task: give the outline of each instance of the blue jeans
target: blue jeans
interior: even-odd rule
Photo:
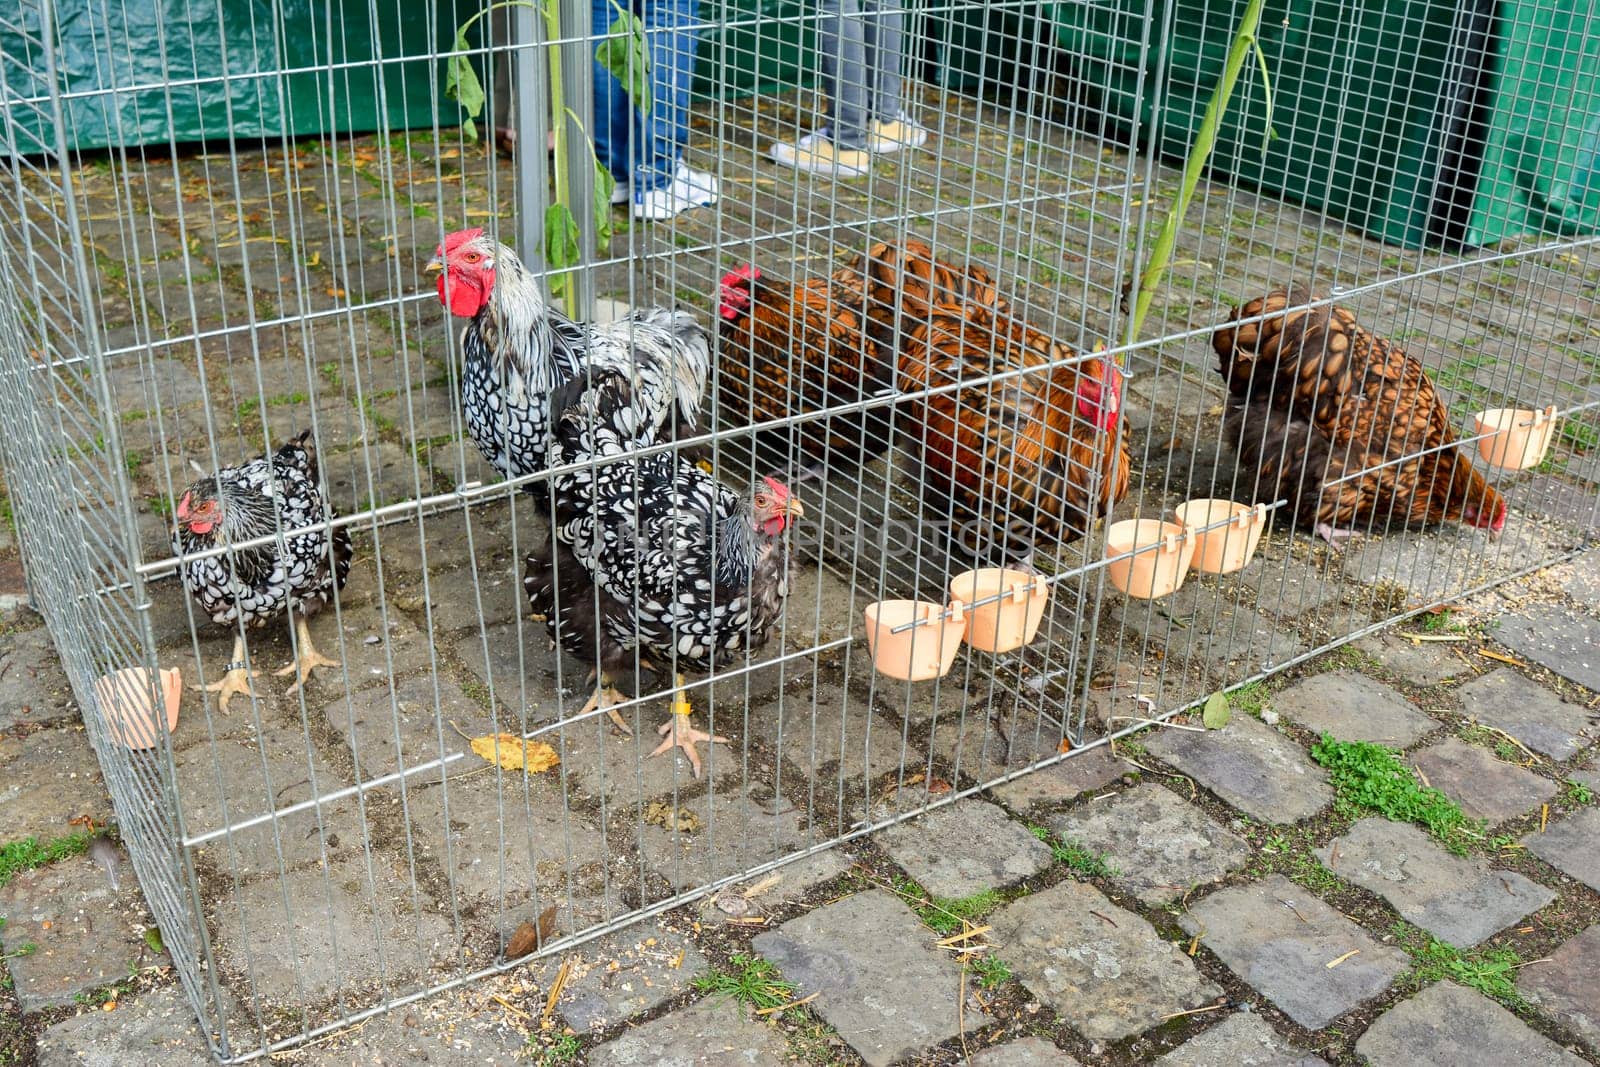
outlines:
[[[594,66],[594,140],[597,157],[619,183],[631,180],[634,193],[653,191],[670,183],[687,139],[688,111],[699,34],[689,28],[697,18],[699,0],[617,0],[625,9],[630,7],[644,22],[651,66],[652,107],[648,116],[643,116],[631,102],[622,84],[597,62]],[[608,33],[616,14],[611,0],[592,0],[592,30],[597,39]]]

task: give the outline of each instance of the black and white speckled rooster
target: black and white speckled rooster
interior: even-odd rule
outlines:
[[[308,430],[281,446],[270,458],[265,455],[219,471],[188,486],[174,508],[179,531],[173,545],[180,557],[273,534],[282,527],[284,544],[266,544],[179,563],[183,585],[212,621],[227,626],[259,627],[289,611],[296,628],[296,660],[276,673],[298,675],[287,693],[294,694],[317,666],[338,667],[340,663],[322,656],[312,644],[306,620],[320,610],[347,581],[352,559],[352,544],[347,528],[294,532],[324,522],[335,514],[321,494],[315,448]],[[218,693],[222,711],[234,694],[251,694],[250,678],[259,673],[244,667],[244,637],[238,635],[222,680],[203,688]]]
[[[745,495],[726,487],[686,456],[665,452],[629,458],[639,427],[657,421],[661,414],[619,374],[568,383],[553,401],[556,418],[553,464],[595,462],[552,479],[557,521],[549,546],[526,559],[525,586],[534,614],[544,616],[551,637],[571,653],[598,665],[598,686],[580,715],[622,700],[607,674],[639,660],[651,669],[672,669],[676,691],[671,717],[657,729],[664,739],[651,755],[682,747],[697,778],[702,767],[695,743],[724,741],[692,726],[681,670],[710,671],[765,643],[781,615],[789,587],[791,559],[782,538],[790,522],[805,513],[783,483],[764,477]],[[626,732],[628,727],[614,710],[607,713]]]
[[[672,402],[659,406],[663,423],[642,429],[640,443],[652,443],[662,431],[691,432],[698,418],[710,370],[711,336],[689,311],[661,308],[636,309],[623,318],[604,324],[577,323],[546,304],[538,281],[512,250],[475,228],[449,233],[426,269],[439,272],[439,300],[453,315],[471,319],[463,333],[462,405],[467,429],[484,458],[505,477],[525,476],[545,471],[551,425],[549,399],[556,387],[585,373],[627,373],[636,391],[670,396]],[[537,501],[547,499],[543,481],[528,486]]]

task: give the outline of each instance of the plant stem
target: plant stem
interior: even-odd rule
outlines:
[[[559,46],[554,46],[548,63],[549,75],[550,107],[554,128],[554,142],[555,198],[557,203],[570,206],[570,182],[566,164],[568,155],[566,107]],[[544,0],[543,11],[548,41],[559,41],[561,37],[559,0]],[[552,293],[559,287],[567,314],[575,314],[575,282],[570,271],[562,273],[551,285]]]
[[[1166,270],[1175,245],[1178,230],[1187,211],[1200,177],[1212,154],[1222,119],[1241,71],[1254,46],[1265,0],[1249,0],[1230,47],[1221,79],[1213,93],[1187,159],[1178,196],[1158,235],[1145,267],[1138,277],[1138,294],[1128,332],[1129,341],[1136,340],[1149,311],[1155,291]]]

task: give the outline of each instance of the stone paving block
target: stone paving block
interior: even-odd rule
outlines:
[[[1047,824],[1060,838],[1105,854],[1109,863],[1119,872],[1114,880],[1137,895],[1145,904],[1159,904],[1187,892],[1193,886],[1210,884],[1246,863],[1252,854],[1247,844],[1200,810],[1159,785],[1145,782],[1110,799],[1047,819]]]
[[[1600,790],[1600,759],[1593,759],[1582,767],[1569,773],[1567,778],[1589,786],[1593,789]]]
[[[1558,761],[1568,759],[1588,743],[1591,730],[1591,715],[1583,708],[1567,701],[1508,667],[1503,667],[1463,685],[1458,691],[1464,715],[1505,731],[1527,746]]]
[[[427,765],[460,753],[465,757],[446,765],[451,776],[479,770],[485,763],[470,750],[469,742],[448,725],[453,721],[472,737],[516,729],[516,724],[502,722],[496,729],[487,711],[468,697],[449,676],[425,674],[362,690],[323,708],[325,719],[347,747],[361,781],[369,781],[404,770],[417,782],[437,781],[441,770]]]
[[[300,1052],[299,1067],[520,1067],[529,1063],[525,1038],[505,1023],[499,1013],[488,1011],[458,1016],[452,1003],[435,999],[401,1007],[365,1022],[360,1028],[317,1043]]]
[[[1004,695],[997,692],[993,711],[979,703],[968,709],[964,718],[949,718],[940,722],[932,737],[933,754],[962,776],[979,781],[989,781],[1058,755],[1064,728],[1055,718],[1060,708],[1037,709],[1004,699]]]
[[[1155,1067],[1318,1067],[1326,1067],[1326,1062],[1317,1056],[1297,1050],[1281,1037],[1259,1015],[1249,1011],[1240,1011],[1230,1015],[1227,1019],[1156,1060]]]
[[[1412,1067],[1417,1064],[1488,1064],[1533,1067],[1579,1067],[1584,1061],[1526,1026],[1516,1016],[1487,997],[1444,980],[1393,1007],[1377,1019],[1356,1043],[1356,1051],[1372,1067]]]
[[[385,442],[321,456],[321,468],[327,488],[328,500],[339,514],[349,514],[369,508],[416,498],[431,491],[432,487],[422,475],[415,460],[409,452],[397,445]]]
[[[1192,777],[1227,801],[1260,820],[1281,825],[1295,822],[1320,812],[1334,797],[1323,770],[1311,763],[1305,752],[1289,738],[1249,715],[1235,715],[1226,727],[1218,731],[1156,730],[1147,744],[1148,750]]]
[[[884,715],[872,713],[870,702],[861,694],[822,680],[814,687],[784,692],[751,702],[748,721],[748,732],[778,747],[781,721],[781,752],[791,765],[812,776],[820,788],[827,790],[842,781],[846,788],[862,789],[866,783],[903,765],[918,766],[926,759],[916,747],[905,740],[898,723]],[[736,718],[729,725],[735,736],[743,733],[742,725]],[[737,704],[727,709],[737,713]]]
[[[980,711],[988,705],[987,694],[969,693],[963,683],[964,678],[953,670],[951,674],[935,681],[912,684],[882,677],[875,678],[874,706],[890,711],[905,720],[914,728],[935,720],[940,723],[959,720],[963,709],[969,705]]]
[[[1518,655],[1542,665],[1559,675],[1592,691],[1600,691],[1600,621],[1595,616],[1557,605],[1540,604],[1531,606],[1519,614],[1503,618],[1493,635],[1496,640]]]
[[[1414,643],[1389,632],[1378,632],[1354,641],[1354,648],[1372,657],[1384,668],[1395,676],[1420,685],[1434,685],[1473,673],[1472,668],[1460,658],[1440,648],[1438,644],[1429,642]]]
[[[662,811],[657,821],[639,826],[640,814],[634,807],[618,810],[611,825],[615,834],[623,834],[638,826],[639,850],[649,869],[676,890],[688,889],[807,848],[825,839],[819,829],[801,830],[801,811],[783,799],[760,799],[738,792],[726,792],[679,802],[673,811],[678,821],[693,820],[694,829],[669,830],[663,823],[673,817]]]
[[[521,772],[507,772],[498,786],[491,771],[449,784],[447,797],[444,786],[412,784],[407,791],[406,803],[417,853],[434,858],[448,872],[459,904],[491,909],[519,904],[537,892],[546,905],[600,892],[605,882],[606,843],[584,814],[565,809],[559,780],[550,772],[530,777],[525,795]],[[391,786],[368,803],[390,803],[398,816],[399,791]],[[475,756],[470,757],[475,767],[486,765]],[[559,921],[572,930],[565,913]]]
[[[621,710],[626,721],[639,729],[625,736],[604,716],[592,717],[545,732],[540,738],[558,749],[568,772],[568,788],[574,798],[603,798],[608,812],[637,809],[641,803],[660,798],[666,799],[704,783],[720,791],[735,787],[747,770],[740,745],[699,745],[704,773],[698,781],[692,775],[692,766],[677,750],[657,756],[649,756],[660,739],[654,728],[667,717],[655,701]],[[588,696],[567,695],[566,711],[574,715]],[[720,705],[714,732],[727,737],[732,726],[724,719]],[[695,715],[696,726],[706,727],[703,709]]]
[[[702,899],[697,906],[698,918],[703,923],[742,925],[737,920],[769,913],[802,901],[810,890],[837,878],[852,866],[856,857],[838,846],[788,863],[767,874],[754,877]],[[774,877],[778,879],[776,884],[749,897],[744,896],[747,891]],[[727,908],[720,905],[727,898],[736,898],[739,903]]]
[[[65,724],[32,732],[24,737],[0,736],[0,844],[34,835],[45,841],[76,831],[67,821],[81,814],[93,815],[102,824],[111,817],[110,801],[87,734],[81,725]]]
[[[1410,754],[1409,761],[1425,776],[1427,783],[1457,802],[1469,817],[1486,819],[1493,825],[1533,809],[1553,796],[1558,789],[1555,783],[1524,768],[1498,760],[1484,748],[1464,742],[1454,736]]]
[[[1036,874],[1051,864],[1051,852],[1048,846],[994,805],[969,799],[939,808],[913,820],[879,832],[878,841],[893,859],[935,897],[962,898],[983,890],[1004,887]]]
[[[1524,837],[1522,843],[1530,852],[1593,889],[1600,892],[1600,808],[1586,807],[1581,811],[1558,822],[1551,822],[1543,832],[1536,832]]]
[[[1102,789],[1134,770],[1126,761],[1112,755],[1110,745],[1102,745],[1084,751],[1056,765],[1026,774],[990,790],[993,796],[1014,808],[1025,811],[1034,805],[1059,804],[1068,802],[1085,793]]]
[[[1111,903],[1091,885],[1068,881],[1008,904],[989,919],[998,954],[1012,966],[1018,979],[1045,1005],[1061,1013],[1074,1029],[1092,1040],[1118,1040],[1158,1026],[1168,1014],[1206,1005],[1222,991],[1198,972],[1179,946],[1162,938],[1144,919]]]
[[[784,977],[796,984],[799,996],[821,992],[813,1007],[873,1067],[883,1067],[928,1046],[950,1039],[961,1031],[962,1017],[957,1000],[961,986],[959,968],[948,953],[935,947],[936,936],[923,926],[903,903],[889,893],[870,890],[819,908],[753,939],[755,951],[778,966]],[[987,1022],[987,1015],[974,1004],[965,1007],[965,1026],[974,1029]]]
[[[20,1007],[25,1013],[73,1003],[76,994],[126,979],[130,964],[169,963],[165,955],[152,959],[141,933],[151,921],[127,854],[119,849],[118,888],[113,888],[104,869],[86,855],[69,858],[41,868],[21,872],[0,889],[0,942],[11,957],[7,961]],[[19,947],[29,944],[37,946],[31,953],[18,954]]]
[[[1454,525],[1430,530],[1388,530],[1376,536],[1359,536],[1344,552],[1345,574],[1369,585],[1394,586],[1408,593],[1407,604],[1418,607],[1448,599],[1456,592],[1500,574],[1508,576],[1518,561],[1548,557],[1553,547],[1530,524],[1511,524],[1491,547],[1485,533]]]
[[[1360,927],[1306,890],[1277,874],[1255,883],[1218,891],[1197,903],[1179,921],[1185,931],[1202,937],[1202,945],[1214,953],[1238,976],[1268,998],[1298,1024],[1315,1031],[1386,990],[1395,977],[1410,967],[1410,957],[1398,948],[1377,943]],[[1361,951],[1330,971],[1326,964],[1355,950]]]
[[[1517,980],[1518,989],[1539,1011],[1573,1032],[1592,1050],[1600,1052],[1600,924],[1590,927],[1564,943],[1550,955],[1550,962],[1522,969]]]
[[[475,570],[468,568],[432,578],[429,597],[425,599],[418,593],[402,603],[424,627],[431,626],[436,634],[467,632],[456,639],[464,644],[477,639],[479,627],[490,628],[509,623],[526,611],[527,602],[519,572],[522,567],[484,562]],[[547,632],[543,623],[524,619],[523,638],[525,644],[548,643]],[[573,681],[582,682],[582,675]]]
[[[113,1013],[90,1009],[56,1023],[38,1035],[36,1067],[141,1067],[158,1064],[162,1067],[210,1067],[215,1063],[197,1019],[180,986],[171,985],[145,993],[132,1000],[122,999]]]
[[[693,979],[709,969],[707,960],[688,937],[657,922],[642,922],[595,942],[587,943],[572,952],[535,961],[529,966],[529,976],[542,992],[550,990],[565,959],[574,960],[556,1007],[568,1024],[579,1033],[603,1030],[634,1015],[648,1011],[688,990]]]
[[[1403,749],[1440,724],[1424,714],[1410,701],[1390,686],[1350,671],[1340,670],[1312,676],[1294,684],[1272,698],[1272,707],[1320,736],[1324,731],[1341,740],[1366,741]]]
[[[261,732],[193,744],[174,755],[175,785],[189,835],[212,833],[339,790],[350,784],[331,769],[310,744],[300,729],[267,724]],[[280,816],[269,822],[237,830],[196,848],[195,855],[227,874],[245,877],[291,869],[361,845],[364,831],[355,797],[345,797],[314,808]]]
[[[587,1062],[592,1067],[751,1067],[756,1064],[777,1064],[787,1059],[787,1045],[774,1027],[754,1020],[746,1009],[730,998],[707,998],[628,1031],[591,1051]]]
[[[1078,1061],[1041,1037],[1029,1036],[990,1047],[974,1054],[967,1062],[970,1067],[1078,1067]]]
[[[562,711],[555,697],[558,686],[557,651],[550,649],[543,627],[523,621],[520,632],[516,622],[508,622],[479,631],[469,631],[455,642],[456,652],[472,676],[486,687],[492,685],[495,696],[503,708],[525,716],[530,724],[554,721]],[[589,669],[569,659],[560,677],[577,693],[582,688]],[[585,693],[572,706],[573,713],[588,699]]]
[[[1515,872],[1491,869],[1486,860],[1451,855],[1415,825],[1368,817],[1353,824],[1345,835],[1316,850],[1318,856],[1333,873],[1386,899],[1405,919],[1445,941],[1463,948],[1472,947],[1555,899],[1555,893]]]
[[[1165,646],[1167,657],[1182,660],[1194,657],[1214,671],[1230,675],[1246,667],[1248,674],[1285,661],[1308,649],[1301,639],[1276,618],[1251,606],[1256,597],[1255,590],[1223,589],[1197,582],[1186,584],[1169,598],[1151,602],[1123,600],[1113,609],[1115,617],[1126,626]]]
[[[118,414],[159,410],[168,411],[205,401],[205,395],[198,377],[185,361],[177,358],[158,358],[125,363],[107,368],[105,372],[114,406]]]
[[[311,868],[246,884],[217,901],[210,916],[214,932],[213,946],[220,964],[233,978],[234,994],[265,1011],[318,999],[339,990],[383,980],[397,993],[421,987],[416,975],[433,965],[457,959],[458,948],[450,919],[436,910],[426,896],[414,896],[406,877],[380,862],[370,868],[362,856],[332,862],[326,870]]]
[[[1589,551],[1552,570],[1551,576],[1558,582],[1565,593],[1580,605],[1585,605],[1593,611],[1596,605],[1600,605],[1600,552]]]
[[[44,626],[15,632],[0,637],[0,730],[8,730],[17,725],[45,722],[73,715],[77,711],[72,692],[48,633]]]

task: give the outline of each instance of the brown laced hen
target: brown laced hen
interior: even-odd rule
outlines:
[[[959,539],[968,549],[1027,565],[1036,547],[1068,542],[1082,536],[1094,520],[1127,494],[1131,461],[1125,435],[1119,432],[1122,390],[1121,374],[1110,359],[1094,356],[1083,359],[1068,346],[1054,342],[1014,319],[996,319],[985,310],[935,303],[924,320],[913,323],[902,347],[899,364],[901,389],[910,392],[968,382],[963,387],[920,398],[909,405],[907,424],[921,429],[913,448],[928,487],[952,501]]]
[[[791,284],[773,283],[755,265],[746,265],[721,278],[718,310],[721,342],[717,383],[719,418],[726,425],[749,425],[894,395],[894,362],[865,330],[860,279],[848,271]],[[890,406],[885,403],[757,432],[755,439],[756,464],[761,470],[797,467],[792,480],[805,481],[829,467],[852,466],[874,459],[889,449]],[[794,464],[796,450],[804,459]]]
[[[968,382],[964,387],[922,398],[908,405],[905,420],[926,488],[952,503],[960,543],[974,551],[1027,564],[1037,546],[1074,540],[1127,491],[1131,463],[1126,440],[1117,441],[1122,394],[1121,374],[1109,359],[1081,356],[1012,316],[991,275],[980,265],[955,266],[940,260],[926,243],[912,238],[875,244],[840,270],[862,276],[871,330],[882,346],[898,352],[899,389],[907,393]]]
[[[1450,414],[1420,363],[1394,344],[1363,329],[1349,310],[1334,306],[1299,308],[1315,299],[1304,287],[1290,286],[1249,302],[1213,334],[1213,346],[1231,396],[1225,421],[1226,436],[1238,443],[1242,465],[1256,473],[1255,497],[1260,500],[1289,499],[1297,521],[1335,545],[1353,534],[1355,527],[1423,525],[1455,520],[1499,534],[1507,520],[1505,502],[1456,447]]]

